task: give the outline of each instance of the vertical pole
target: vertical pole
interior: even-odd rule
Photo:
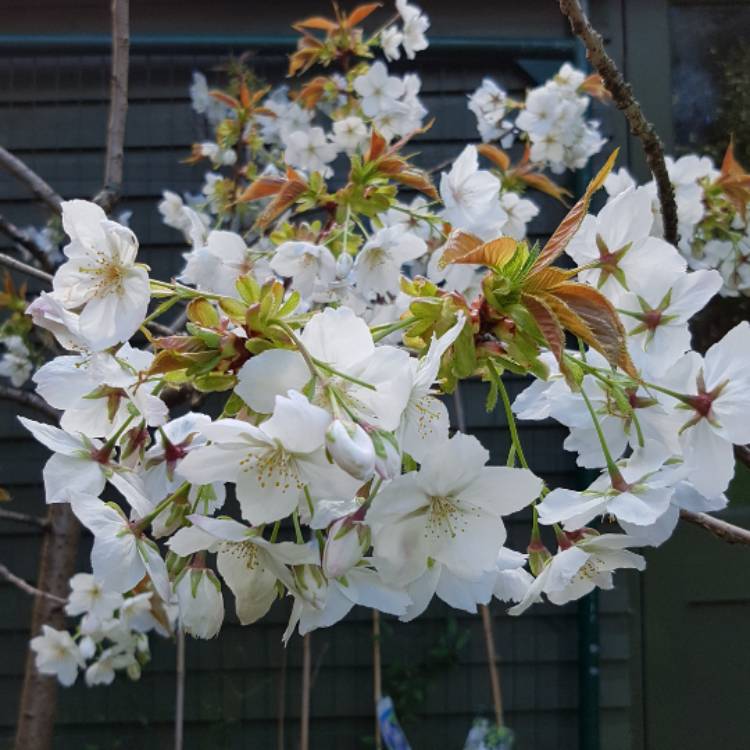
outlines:
[[[491,612],[487,605],[480,605],[480,609],[482,618],[488,669],[490,678],[490,683],[496,722],[498,726],[503,726],[503,714],[501,685],[496,653]],[[460,383],[457,383],[454,393],[454,406],[457,426],[460,431],[465,433],[467,428],[464,408],[460,388]]]
[[[579,663],[579,720],[580,750],[599,750],[600,745],[599,722],[599,689],[600,685],[599,662],[599,637],[598,593],[596,589],[578,601]]]
[[[302,685],[300,729],[300,750],[309,750],[310,697],[311,669],[311,661],[310,634],[308,633],[303,638],[303,662]]]
[[[598,593],[595,589],[591,594],[579,600],[577,607],[578,619],[579,724],[580,750],[599,750],[599,632],[598,609]],[[589,70],[585,47],[580,39],[576,39],[575,54],[575,65],[583,71]],[[577,195],[582,193],[591,176],[591,169],[588,167],[575,173]],[[589,0],[582,0],[583,12],[589,14]]]
[[[492,615],[488,605],[480,605],[484,633],[487,658],[496,723],[499,727],[504,725],[501,687],[499,671],[497,664],[497,659],[494,639],[493,622]]]
[[[287,649],[286,645],[282,644],[282,650],[280,670],[277,698],[277,750],[285,750],[285,719],[286,697]]]
[[[381,659],[380,636],[380,619],[378,610],[372,609],[372,616],[373,663],[373,690],[375,725],[375,746],[376,750],[381,750],[382,746],[382,741],[378,716],[378,704],[382,696],[382,682]]]
[[[186,672],[185,651],[185,637],[184,630],[179,625],[176,632],[176,680],[175,703],[175,719],[174,750],[182,750],[184,739],[184,704]]]

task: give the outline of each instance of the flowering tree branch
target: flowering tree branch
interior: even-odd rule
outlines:
[[[93,200],[109,212],[120,197],[122,187],[124,158],[124,142],[128,103],[128,79],[130,38],[129,29],[129,0],[111,0],[112,57],[109,118],[108,118],[104,181],[103,188]]]
[[[14,243],[30,253],[33,257],[45,271],[49,271],[53,270],[52,264],[47,254],[29,235],[0,214],[0,231],[9,237]]]
[[[592,26],[581,6],[579,0],[559,0],[560,10],[569,21],[572,31],[585,44],[588,60],[601,77],[616,106],[623,112],[629,125],[631,133],[641,140],[647,162],[656,182],[663,221],[665,239],[673,245],[677,245],[678,237],[677,209],[673,187],[665,164],[663,144],[654,127],[645,117],[639,103],[634,96],[631,86],[627,83],[611,57],[607,54],[602,37]]]
[[[44,529],[49,527],[49,522],[45,519],[36,517],[31,515],[3,509],[0,509],[0,520],[13,521],[11,522],[23,523],[31,525],[35,525]]]
[[[681,510],[680,516],[684,520],[697,525],[705,529],[717,537],[731,544],[743,544],[750,545],[750,530],[748,530],[707,514],[699,512],[698,513],[686,510]]]
[[[23,406],[33,409],[46,417],[55,424],[59,418],[59,413],[38,395],[32,392],[27,391],[0,382],[0,400],[13,401]]]
[[[21,578],[14,574],[4,565],[0,562],[0,578],[10,583],[31,596],[40,597],[44,598],[59,605],[64,605],[67,600],[54,594],[39,589],[31,585]]]
[[[60,213],[61,209],[62,197],[44,180],[13,154],[0,145],[0,167],[29,187],[34,194],[56,213]]]
[[[37,268],[16,259],[4,253],[0,253],[0,266],[4,266],[12,270],[17,271],[26,275],[40,279],[49,283],[52,283],[52,275],[43,270]]]

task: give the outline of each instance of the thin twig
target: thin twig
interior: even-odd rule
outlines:
[[[62,197],[43,179],[13,154],[0,145],[0,166],[12,175],[29,187],[32,192],[55,212],[59,214],[61,210]]]
[[[185,654],[185,635],[182,627],[178,627],[176,633],[176,684],[175,689],[175,717],[174,750],[182,750],[183,746],[184,730],[184,708],[186,669]]]
[[[45,591],[43,591],[31,585],[24,580],[14,574],[4,565],[0,563],[0,578],[14,585],[21,590],[30,595],[36,597],[42,597],[63,605],[67,602],[67,600]]]
[[[303,661],[301,694],[300,735],[300,750],[309,750],[310,701],[311,656],[311,638],[308,632],[303,638]]]
[[[47,519],[34,516],[10,510],[7,510],[0,508],[0,520],[4,520],[9,521],[37,526],[44,529],[50,525]]]
[[[488,605],[480,605],[483,627],[488,666],[490,675],[491,689],[496,722],[497,726],[503,726],[503,713],[502,698],[500,678],[497,662],[492,616]]]
[[[750,545],[750,530],[748,530],[704,513],[685,510],[681,510],[680,517],[684,520],[697,525],[708,531],[715,536],[730,544],[741,544]]]
[[[583,43],[586,48],[588,60],[601,77],[616,106],[622,111],[629,125],[631,133],[641,140],[647,162],[656,182],[664,227],[664,238],[674,246],[678,241],[678,229],[677,210],[673,187],[666,167],[663,145],[652,124],[646,119],[638,102],[635,98],[631,86],[625,80],[614,62],[605,50],[602,37],[592,26],[581,6],[579,0],[559,0],[559,6],[562,13],[569,21],[572,31]]]
[[[0,214],[0,231],[10,238],[16,245],[28,251],[41,266],[46,271],[53,271],[53,265],[47,253],[24,231],[19,228]]]
[[[19,272],[29,276],[35,277],[50,283],[52,282],[52,275],[42,270],[18,260],[4,253],[0,253],[0,265]]]
[[[36,411],[48,417],[55,425],[59,419],[59,413],[42,398],[33,392],[27,391],[0,382],[0,400],[13,401]]]
[[[285,646],[281,645],[281,661],[277,697],[277,750],[285,750],[285,725],[286,703],[286,688],[287,666],[287,651]]]
[[[107,139],[103,188],[94,199],[107,212],[111,211],[121,194],[123,177],[125,129],[128,105],[128,79],[130,36],[129,27],[129,0],[111,0],[112,57],[110,91],[110,104],[107,131]]]
[[[491,614],[487,605],[480,605],[483,627],[488,668],[490,679],[491,690],[497,726],[503,726],[502,693],[493,632]],[[464,405],[459,382],[454,391],[453,398],[457,427],[461,432],[466,433],[467,429]]]

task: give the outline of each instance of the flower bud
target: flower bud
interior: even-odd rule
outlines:
[[[375,463],[375,472],[377,476],[384,480],[391,480],[401,474],[402,457],[393,437],[390,433],[376,432],[371,433],[371,438],[374,445],[376,454]]]
[[[130,680],[134,681],[138,681],[141,676],[141,668],[140,664],[136,661],[132,661],[126,668],[126,673]]]
[[[178,580],[175,586],[180,612],[180,619],[185,632],[199,638],[208,639],[217,636],[224,618],[224,605],[220,584],[213,573],[206,569],[191,568],[186,570]]]
[[[96,645],[93,639],[89,636],[83,636],[79,642],[79,650],[84,659],[89,660],[96,654]]]
[[[338,466],[355,478],[364,481],[372,476],[375,465],[375,452],[372,441],[365,430],[359,425],[353,422],[336,419],[331,423],[326,432],[326,447],[331,457]]]
[[[293,576],[296,592],[304,600],[311,606],[316,609],[322,609],[325,605],[328,585],[320,567],[316,565],[306,564],[293,567]]]
[[[336,261],[336,277],[341,280],[346,278],[349,274],[353,265],[353,258],[351,254],[344,251],[338,257]]]
[[[354,521],[348,516],[333,523],[329,529],[322,562],[323,571],[328,578],[339,578],[360,561],[370,544],[368,528],[361,523]]]

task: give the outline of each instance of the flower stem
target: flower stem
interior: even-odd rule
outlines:
[[[495,383],[502,400],[511,437],[512,445],[515,448],[515,452],[521,465],[525,469],[529,469],[522,447],[515,419],[513,414],[508,393],[500,375],[491,360],[487,360],[488,367]]]

